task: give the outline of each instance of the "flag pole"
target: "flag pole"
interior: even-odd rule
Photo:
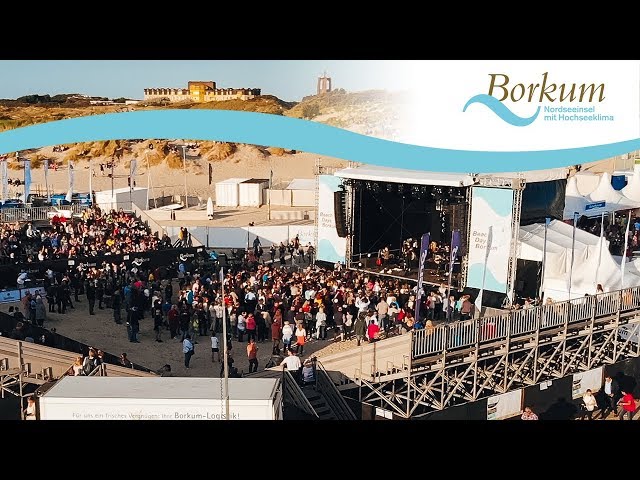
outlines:
[[[544,234],[543,251],[542,265],[541,274],[540,288],[538,293],[538,297],[542,302],[544,294],[545,272],[546,263],[547,245],[547,239],[548,227],[552,218],[547,217],[545,220]]]
[[[579,212],[573,212],[573,222],[572,243],[571,258],[570,262],[569,283],[568,292],[569,296],[569,300],[571,300],[572,282],[573,267],[574,263],[575,249],[575,240],[577,224],[577,215],[579,215]]]
[[[599,243],[598,260],[596,269],[595,280],[596,286],[595,284],[596,289],[599,282],[598,282],[600,263],[601,265],[602,249],[604,242],[604,220],[606,212],[602,212],[601,218],[600,237]]]
[[[628,219],[626,227],[625,236],[624,248],[621,265],[621,284],[620,288],[622,289],[624,288],[624,284],[625,270],[627,254],[629,237],[630,226],[631,220],[631,216],[632,210],[629,211]]]

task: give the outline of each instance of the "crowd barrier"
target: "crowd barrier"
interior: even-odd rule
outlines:
[[[27,272],[30,277],[44,278],[46,271],[50,269],[54,272],[65,272],[71,267],[89,267],[100,266],[104,262],[119,264],[124,263],[128,268],[135,264],[147,268],[169,267],[175,262],[179,261],[181,256],[185,259],[193,258],[197,253],[204,252],[204,248],[194,247],[187,248],[175,248],[153,251],[114,255],[101,255],[90,257],[78,257],[71,259],[66,258],[62,259],[28,263],[0,265],[0,288],[5,289],[0,291],[0,303],[7,303],[11,295],[16,295],[18,275],[23,271]],[[37,288],[38,285],[31,287],[25,284],[24,288]]]

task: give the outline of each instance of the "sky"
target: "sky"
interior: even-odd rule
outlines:
[[[317,79],[325,70],[332,79],[333,88],[343,88],[348,91],[359,91],[373,89],[399,90],[403,88],[403,76],[394,75],[393,61],[305,60],[218,60],[194,61],[180,60],[172,61],[128,60],[88,61],[72,60],[28,60],[0,61],[0,98],[11,99],[30,94],[48,94],[75,93],[113,98],[123,97],[142,100],[144,88],[171,87],[186,87],[189,80],[214,81],[222,88],[262,88],[262,94],[274,95],[285,101],[299,101],[303,96],[315,94]]]

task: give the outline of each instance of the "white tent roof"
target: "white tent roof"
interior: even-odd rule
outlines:
[[[565,195],[565,207],[563,215],[564,219],[572,219],[575,211],[580,215],[592,216],[591,217],[615,211],[634,209],[640,207],[640,184],[637,188],[638,196],[638,200],[629,198],[619,191],[617,191],[612,187],[610,174],[605,172],[601,176],[597,187],[587,196],[581,195],[578,189],[578,183],[575,176],[568,179],[567,187]],[[596,206],[594,205],[604,202],[604,205]],[[636,190],[629,190],[635,195]]]
[[[461,173],[450,173],[419,171],[407,170],[387,167],[365,166],[342,169],[335,172],[334,175],[343,178],[406,184],[459,187],[469,186],[474,183],[472,175]]]
[[[546,297],[550,297],[557,301],[568,299],[569,291],[569,280],[571,276],[571,294],[572,298],[594,293],[598,283],[602,284],[606,292],[621,288],[621,266],[609,252],[607,240],[601,242],[599,237],[579,229],[575,229],[575,248],[573,256],[573,269],[571,269],[571,260],[573,227],[555,219],[548,225],[547,236],[544,288]],[[544,254],[544,224],[536,224],[521,227],[519,234],[519,258],[541,262]],[[635,266],[629,265],[625,270],[624,287],[640,286],[640,277]]]
[[[634,169],[633,174],[629,180],[627,185],[621,190],[622,194],[629,199],[635,201],[640,202],[640,165],[634,165]]]

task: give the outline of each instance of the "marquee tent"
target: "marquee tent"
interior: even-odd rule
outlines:
[[[573,240],[573,227],[555,219],[548,226],[547,233],[544,287],[545,297],[557,300],[565,300],[569,298],[569,282],[571,276],[571,297],[575,298],[595,293],[597,284],[602,284],[606,292],[621,289],[621,267],[617,260],[610,254],[607,241],[580,229],[575,229],[575,244],[572,274],[571,270],[571,256]],[[521,227],[519,233],[519,259],[542,262],[544,254],[544,224],[534,224]],[[635,267],[628,264],[625,268],[624,287],[640,286],[640,275]]]
[[[633,180],[627,187],[621,191],[617,191],[612,187],[610,174],[605,172],[601,175],[599,183],[595,190],[588,195],[584,195],[580,194],[577,184],[577,180],[575,176],[569,178],[567,184],[565,196],[565,208],[563,214],[563,219],[572,219],[575,211],[580,216],[585,215],[591,217],[598,216],[603,213],[640,208],[640,184],[636,184],[640,179]]]

